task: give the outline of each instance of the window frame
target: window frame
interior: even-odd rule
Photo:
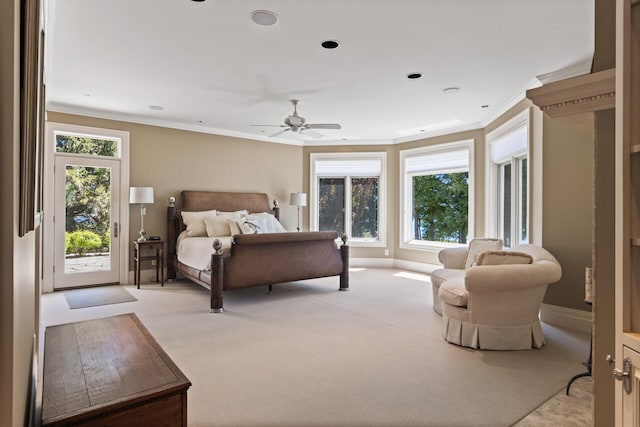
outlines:
[[[424,175],[421,173],[407,172],[407,159],[419,156],[463,149],[468,150],[469,159],[467,171],[462,168],[450,168],[442,169],[432,173],[449,173],[468,172],[468,240],[474,236],[475,213],[475,189],[474,166],[475,160],[474,139],[468,139],[457,141],[427,146],[399,151],[399,185],[400,189],[399,200],[399,248],[403,249],[424,250],[432,251],[450,247],[457,247],[462,245],[458,243],[451,243],[415,240],[412,236],[412,218],[413,202],[412,193],[414,176]]]
[[[387,243],[386,222],[386,200],[387,190],[386,167],[387,157],[386,152],[354,152],[350,153],[310,153],[310,195],[309,202],[310,208],[309,229],[316,232],[319,228],[319,178],[345,178],[345,204],[344,211],[345,229],[348,235],[348,242],[350,246],[367,247],[386,247]],[[360,238],[354,238],[350,235],[352,223],[351,218],[352,207],[350,202],[352,192],[351,185],[352,178],[369,178],[378,177],[378,239]],[[380,162],[380,175],[362,174],[327,174],[317,175],[316,170],[316,162],[321,161],[332,161],[342,161],[348,160],[357,161],[375,160]]]
[[[501,238],[506,247],[512,247],[522,243],[530,243],[532,239],[532,159],[530,116],[528,108],[491,132],[486,135],[486,193],[485,226],[487,236]],[[511,154],[508,158],[495,162],[491,155],[492,145],[498,143],[510,134],[519,130],[524,127],[527,139],[526,148]],[[511,225],[510,229],[511,241],[506,242],[503,228],[504,222],[502,168],[507,164],[511,165],[511,187],[510,191],[511,203]],[[526,214],[527,242],[522,241],[522,159],[527,159],[527,183]]]

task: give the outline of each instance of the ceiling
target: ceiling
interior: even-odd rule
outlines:
[[[49,0],[46,4],[46,61],[47,109],[52,110],[254,139],[297,144],[326,144],[332,141],[347,144],[400,142],[484,126],[524,96],[524,90],[538,85],[545,78],[552,80],[589,72],[594,46],[594,0],[457,0],[242,0],[171,1],[143,0]],[[293,110],[290,100],[299,99],[298,113],[310,123],[340,123],[341,130],[319,130],[324,136],[318,139],[291,132],[268,138],[280,128],[253,125],[280,125]],[[279,18],[274,26],[259,26],[251,20],[252,11],[269,10]],[[321,47],[322,41],[336,40],[341,45],[333,50]],[[409,73],[423,73],[420,79],[407,79]],[[460,88],[456,93],[443,93],[445,88]]]

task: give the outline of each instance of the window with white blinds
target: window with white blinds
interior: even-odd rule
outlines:
[[[401,185],[400,201],[401,207],[401,247],[410,248],[442,247],[452,244],[464,244],[472,233],[473,201],[473,140],[456,142],[400,151]]]
[[[524,112],[491,133],[487,135],[487,149],[488,153],[486,170],[487,194],[487,209],[486,214],[488,235],[501,238],[506,247],[529,242],[529,213],[530,209],[529,172],[529,133],[528,114]]]
[[[346,233],[350,243],[356,246],[382,246],[386,244],[385,219],[386,181],[385,176],[386,153],[311,153],[310,158],[310,230],[335,231],[339,234]]]

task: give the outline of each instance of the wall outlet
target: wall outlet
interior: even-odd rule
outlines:
[[[389,256],[389,252],[390,253],[388,249],[385,249],[384,251],[384,255],[387,256]]]

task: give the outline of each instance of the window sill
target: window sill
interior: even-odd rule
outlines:
[[[351,238],[347,240],[347,244],[350,246],[355,247],[385,247],[386,245],[385,243],[379,240],[369,240]]]
[[[464,244],[456,243],[446,243],[427,241],[412,240],[401,243],[399,247],[402,249],[406,249],[424,251],[439,251],[445,248],[451,248],[455,247],[466,246]]]

